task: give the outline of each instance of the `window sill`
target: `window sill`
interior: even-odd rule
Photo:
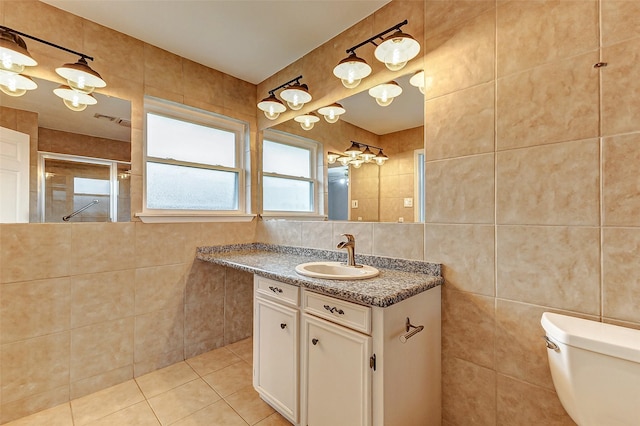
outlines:
[[[142,223],[180,223],[203,222],[250,222],[257,216],[254,214],[236,214],[232,215],[218,214],[178,213],[136,213],[135,216],[141,219]]]
[[[263,213],[259,216],[264,220],[281,220],[304,221],[326,221],[328,217],[324,215],[310,214],[298,214],[276,213]]]

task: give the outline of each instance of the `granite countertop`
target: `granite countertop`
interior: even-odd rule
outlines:
[[[443,284],[444,280],[441,276],[441,268],[439,264],[378,256],[356,255],[356,263],[374,266],[381,271],[377,277],[361,280],[332,280],[307,277],[295,272],[295,265],[312,261],[346,261],[346,252],[313,249],[254,243],[250,244],[204,247],[198,247],[196,254],[197,259],[241,270],[271,279],[309,289],[313,291],[357,303],[370,306],[387,307],[422,292]]]

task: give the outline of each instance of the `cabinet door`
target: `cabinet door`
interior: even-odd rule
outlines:
[[[303,387],[303,424],[309,426],[367,426],[371,424],[371,371],[369,364],[371,353],[371,337],[309,315],[303,315],[303,322]]]
[[[297,423],[298,419],[298,397],[299,393],[298,380],[298,353],[298,311],[256,296],[255,300],[254,331],[254,386],[261,396],[292,422]]]

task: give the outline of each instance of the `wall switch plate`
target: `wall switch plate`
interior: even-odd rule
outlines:
[[[413,198],[404,198],[404,207],[413,207]]]
[[[352,200],[352,204],[351,202],[352,206],[351,207],[355,209],[356,208],[358,208],[358,200]]]
[[[399,217],[398,219],[398,223],[404,223],[404,219],[403,217]]]

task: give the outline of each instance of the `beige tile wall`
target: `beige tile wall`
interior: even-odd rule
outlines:
[[[251,335],[251,301],[252,277],[194,260],[195,247],[204,245],[255,242],[255,223],[150,225],[135,221],[130,223],[34,224],[0,225],[0,424],[119,383],[183,359]],[[255,86],[199,65],[116,32],[36,1],[0,1],[0,24],[96,56],[94,66],[109,84],[104,93],[132,101],[132,205],[134,213],[141,210],[142,132],[143,95],[148,94],[181,102],[248,121],[252,129],[251,140],[255,142]],[[32,75],[57,81],[54,68],[73,59],[67,54],[35,42],[28,42],[29,50],[39,63]],[[2,110],[2,125],[31,133],[36,142],[39,135],[26,128],[26,120]]]
[[[574,424],[559,403],[550,377],[539,317],[546,310],[638,327],[640,323],[635,302],[640,295],[638,277],[640,195],[636,170],[640,160],[640,126],[636,118],[640,83],[630,76],[639,72],[640,33],[634,23],[640,18],[640,8],[635,0],[573,0],[448,2],[426,0],[427,28],[425,67],[432,78],[426,101],[427,217],[425,228],[425,259],[442,262],[446,285],[443,299],[443,423],[447,425],[491,425]],[[607,67],[593,68],[598,61],[609,62]],[[435,17],[441,20],[438,26],[428,26]]]

